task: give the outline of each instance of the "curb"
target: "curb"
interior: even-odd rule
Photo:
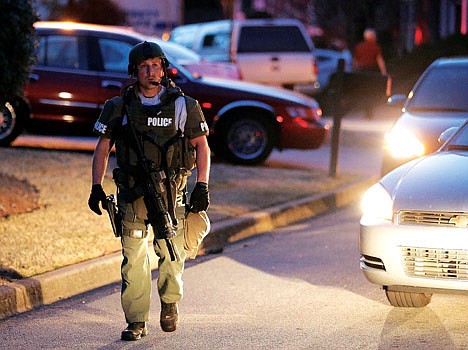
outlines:
[[[10,316],[28,311],[40,306],[50,304],[107,285],[120,281],[121,252],[116,252],[108,255],[62,268],[40,275],[10,283],[0,286],[0,320]],[[323,213],[348,205],[370,186],[375,183],[376,179],[371,178],[342,187],[335,191],[330,191],[252,213],[213,224],[211,228],[211,232],[206,238],[199,250],[200,255],[208,254],[221,251],[227,244],[270,231],[289,224],[310,218]],[[157,268],[157,260],[154,254],[150,254],[152,268]]]

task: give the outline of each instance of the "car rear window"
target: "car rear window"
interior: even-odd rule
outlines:
[[[39,44],[37,54],[37,64],[39,65],[58,68],[85,69],[80,61],[79,50],[79,44],[77,36],[51,35],[47,35],[39,37]]]
[[[103,61],[104,71],[110,72],[127,73],[128,67],[128,55],[133,46],[133,45],[129,43],[124,41],[104,38],[100,38],[98,41]]]
[[[239,40],[238,53],[267,52],[310,52],[310,49],[300,29],[294,26],[250,26],[241,28]]]

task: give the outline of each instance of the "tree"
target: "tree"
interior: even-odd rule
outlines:
[[[357,28],[360,24],[360,23],[365,21],[365,0],[316,0],[314,3],[314,7],[317,23],[324,31],[326,36],[330,38],[340,38],[345,40],[351,46],[355,41],[359,41],[363,35],[357,32],[362,28]]]
[[[0,0],[0,23],[2,23],[2,29],[0,33],[0,106],[4,106],[6,102],[14,98],[15,96],[22,95],[22,89],[28,80],[30,69],[35,61],[34,53],[35,45],[35,40],[33,24],[38,20],[37,14],[33,11],[31,0]]]
[[[223,19],[223,9],[220,0],[185,0],[184,19],[184,23],[188,24],[193,23],[212,21],[216,20]]]
[[[324,30],[325,34],[328,38],[339,38],[344,39],[347,43],[349,48],[352,50],[357,42],[361,41],[363,32],[366,27],[373,27],[377,32],[379,41],[384,51],[384,56],[389,56],[393,55],[393,39],[392,35],[397,31],[399,23],[399,0],[314,0],[313,4],[315,17],[318,25]]]

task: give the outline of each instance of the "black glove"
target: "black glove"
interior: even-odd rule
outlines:
[[[102,214],[99,204],[101,203],[102,207],[106,209],[106,195],[102,187],[102,185],[98,184],[94,184],[92,188],[90,196],[88,200],[88,205],[90,209],[94,212],[99,215],[103,215]]]
[[[190,199],[190,211],[196,213],[207,210],[209,206],[210,201],[209,196],[208,184],[203,182],[197,182],[191,194]]]

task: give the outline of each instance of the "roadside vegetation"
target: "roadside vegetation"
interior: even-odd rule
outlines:
[[[34,63],[35,59],[33,54],[35,46],[35,38],[33,34],[33,23],[39,19],[33,10],[31,0],[16,0],[14,1],[4,1],[0,2],[0,23],[2,23],[2,29],[0,32],[0,46],[3,48],[0,51],[0,75],[2,78],[0,81],[0,105],[2,108],[7,101],[11,101],[16,95],[21,95],[23,86],[28,80],[30,67]]]

